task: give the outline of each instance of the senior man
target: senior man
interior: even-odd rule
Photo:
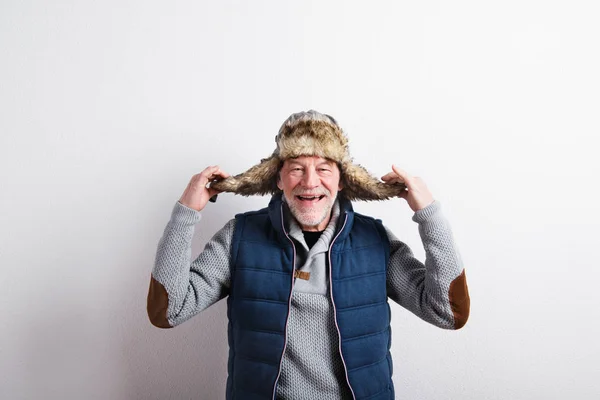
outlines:
[[[335,119],[328,115],[311,110],[293,114],[283,123],[276,138],[276,150],[268,157],[242,174],[231,176],[214,165],[194,176],[173,209],[169,222],[159,243],[148,296],[148,314],[153,325],[163,328],[174,327],[227,296],[229,353],[226,399],[317,399],[394,400],[392,376],[390,312],[388,297],[427,322],[446,329],[460,329],[468,319],[470,302],[463,265],[448,222],[423,180],[392,165],[392,171],[378,180],[351,159],[346,136]],[[237,215],[215,234],[195,260],[191,260],[191,244],[195,228],[208,201],[221,192],[231,192],[247,196],[272,194],[267,208]],[[426,254],[425,264],[415,258],[410,248],[396,237],[379,220],[353,212],[351,200],[385,200],[393,197],[404,198],[413,211]]]

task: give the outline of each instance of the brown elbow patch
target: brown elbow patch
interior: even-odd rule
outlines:
[[[168,294],[164,286],[153,277],[151,276],[149,291],[147,301],[147,312],[151,323],[155,326],[161,328],[172,328],[167,319],[168,299]]]
[[[449,290],[449,299],[454,318],[454,329],[460,329],[465,325],[468,319],[470,310],[470,301],[464,268],[461,274],[451,282]]]

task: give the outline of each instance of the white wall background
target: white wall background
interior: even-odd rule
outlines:
[[[145,300],[157,245],[174,205],[192,176],[211,163],[238,174],[271,153],[279,124],[292,112],[313,108],[335,116],[349,135],[354,159],[379,176],[389,171],[392,162],[425,179],[451,223],[466,265],[472,303],[471,317],[466,327],[456,332],[440,330],[421,321],[397,305],[393,307],[395,382],[399,399],[600,399],[599,282],[598,146],[600,98],[599,7],[595,1],[375,1],[371,2],[313,1],[1,1],[0,6],[0,314],[0,399],[223,399],[227,351],[224,301],[172,331],[156,329],[146,319]],[[263,207],[268,199],[223,195],[206,210],[194,241],[194,257],[212,234],[237,212]],[[424,252],[406,202],[397,200],[374,204],[356,204],[357,210],[380,217],[423,258]]]

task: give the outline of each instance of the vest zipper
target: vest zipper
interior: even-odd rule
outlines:
[[[352,394],[353,400],[357,399],[350,384],[346,364],[342,353],[341,340],[341,335],[338,323],[337,322],[337,311],[335,306],[335,302],[333,297],[332,278],[331,250],[335,241],[344,229],[347,222],[348,216],[346,212],[344,222],[341,229],[331,242],[329,248],[328,254],[329,268],[329,274],[330,296],[334,312],[334,320],[338,335],[339,348],[339,352],[343,365],[347,383],[350,390]]]
[[[281,373],[281,367],[283,359],[287,344],[287,336],[289,315],[291,308],[291,304],[293,289],[295,281],[295,275],[296,249],[292,239],[289,236],[285,228],[283,212],[283,203],[281,206],[281,219],[282,227],[283,231],[288,239],[292,245],[293,251],[293,270],[291,276],[291,288],[288,303],[288,310],[285,324],[284,343],[283,352],[282,350],[278,372],[273,388],[272,400],[275,400],[277,384]]]

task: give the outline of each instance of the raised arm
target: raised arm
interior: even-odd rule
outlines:
[[[200,211],[204,208],[209,198],[217,193],[205,186],[212,178],[229,176],[215,167],[209,167],[201,173],[194,176],[180,199],[173,208],[170,219],[159,242],[153,270],[151,276],[147,304],[148,317],[153,325],[163,328],[169,328],[181,323],[210,306],[227,295],[230,282],[230,246],[236,220],[230,221],[212,237],[198,257],[191,261],[191,246],[196,224],[201,220]]]
[[[453,238],[449,223],[442,214],[440,203],[436,201],[425,208],[415,213],[413,220],[419,223],[419,232],[426,254],[425,264],[415,258],[409,246],[397,239],[392,232],[386,229],[390,240],[391,248],[387,279],[389,297],[424,320],[444,329],[459,329],[465,325],[469,315],[470,301],[463,264],[459,251]]]
[[[442,328],[451,329],[460,329],[467,321],[470,309],[470,300],[463,263],[457,246],[454,240],[449,222],[443,216],[440,203],[435,201],[422,179],[410,175],[393,165],[393,171],[381,178],[388,183],[404,182],[408,189],[400,197],[404,198],[415,213],[412,219],[419,224],[419,232],[426,254],[425,264],[414,257],[411,249],[397,238],[386,228],[391,247],[387,278],[388,296],[392,299],[424,320]]]

